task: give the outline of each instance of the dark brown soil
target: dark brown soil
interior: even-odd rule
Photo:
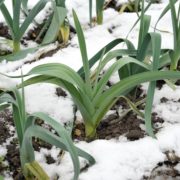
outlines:
[[[3,175],[3,172],[6,171],[10,173],[11,171],[11,174],[14,180],[23,180],[25,179],[23,175],[22,174],[20,162],[19,145],[18,139],[16,138],[15,138],[6,146],[7,150],[7,155],[6,153],[5,157],[0,157],[7,161],[9,165],[7,166],[2,163],[0,158],[0,175]],[[3,112],[0,112],[0,144],[1,144],[5,143],[7,139],[13,136],[15,132],[10,132],[8,126],[14,124],[13,122],[12,113],[8,110],[7,109]],[[38,139],[33,139],[33,146],[36,151],[40,151],[40,147],[46,148],[47,149],[51,149],[52,147],[51,145]],[[46,157],[47,163],[50,164],[55,162],[55,161],[50,155]],[[38,125],[39,124],[43,124],[39,119]]]
[[[9,34],[8,27],[2,23],[0,23],[0,37],[3,37],[7,39],[11,39],[11,35]],[[7,55],[11,53],[9,50],[6,50],[0,49],[0,56],[2,56]]]
[[[180,164],[180,157],[176,156],[175,152],[171,152],[167,151],[169,152],[165,152],[167,159],[166,161],[159,163],[158,163],[156,167],[152,170],[151,175],[148,179],[149,180],[153,180],[157,178],[164,180],[168,179],[171,180],[180,180],[180,172],[175,169],[175,167],[179,162]]]
[[[11,112],[10,114],[8,110],[3,111],[5,112],[0,112],[0,144],[1,144],[5,143],[7,138],[11,137],[10,130],[9,132],[9,127],[7,126],[12,125],[13,125],[13,124],[12,120],[11,122],[12,118]]]
[[[130,140],[136,140],[144,137],[145,132],[141,130],[140,125],[141,124],[143,124],[143,122],[137,118],[137,116],[132,113],[128,113],[122,120],[121,117],[115,117],[115,115],[111,115],[101,122],[97,130],[97,132],[99,139],[104,139],[119,138],[120,135],[124,135]]]
[[[8,39],[11,39],[11,36],[8,29],[8,26],[4,25],[4,23],[0,23],[0,36]]]
[[[10,143],[11,144],[7,146],[7,153],[5,158],[8,162],[9,163],[9,167],[8,167],[10,171],[10,172],[14,173],[12,174],[13,178],[13,179],[17,180],[21,179],[22,180],[26,178],[23,178],[23,177],[20,164],[20,159],[19,148],[17,146],[17,139],[15,139]]]
[[[67,94],[62,88],[58,87],[57,89],[56,87],[56,92],[55,93],[59,98],[61,96],[65,98],[66,96],[67,98]]]
[[[128,140],[133,141],[142,138],[146,135],[145,131],[140,128],[144,125],[144,121],[140,119],[131,111],[125,116],[119,117],[118,113],[112,114],[105,118],[100,124],[97,129],[97,135],[96,139],[110,139],[114,138],[118,139],[121,135],[125,136]],[[11,142],[7,147],[7,153],[4,159],[10,164],[7,168],[4,164],[0,163],[0,174],[3,174],[4,171],[11,172],[13,179],[18,180],[24,179],[21,171],[20,164],[19,153],[18,140],[14,138]],[[158,164],[156,168],[152,172],[151,177],[144,177],[143,180],[153,180],[154,177],[166,177],[175,178],[178,180],[179,176],[179,172],[174,169],[176,164],[180,163],[180,159],[176,158],[175,160],[169,159],[167,155],[167,160],[164,162]],[[9,125],[13,125],[12,115],[9,110],[4,110],[6,111],[0,113],[0,144],[4,143],[9,137],[13,136],[14,132],[9,132]],[[79,140],[86,140],[85,136],[85,132],[84,125],[75,122],[73,133],[73,138]],[[51,145],[42,141],[38,139],[33,139],[33,144],[35,151],[39,151],[41,146],[45,148],[50,149],[53,147]],[[129,108],[126,101],[121,98],[112,109],[117,110],[120,105],[124,109]],[[164,120],[158,117],[156,113],[152,113],[153,121],[154,128],[156,123],[164,124]],[[57,96],[61,96],[65,98],[67,95],[65,91],[60,88],[56,88],[55,92]],[[46,162],[49,164],[55,163],[57,161],[47,154],[46,158]],[[136,98],[141,98],[142,91],[139,89],[136,94]],[[43,122],[39,119],[37,122],[38,125],[44,126]],[[163,98],[161,100],[162,103],[166,103],[169,99]],[[155,131],[158,132],[159,128],[155,128]],[[163,165],[164,169],[161,168]]]
[[[18,140],[14,138],[10,143],[10,144],[6,146],[7,150],[7,153],[3,160],[6,160],[8,162],[9,166],[4,166],[4,164],[0,163],[0,174],[3,174],[3,171],[6,170],[13,173],[12,174],[13,178],[18,180],[22,178],[19,177],[22,177],[21,172],[19,155]],[[9,126],[14,124],[13,121],[12,115],[10,111],[6,109],[4,112],[0,112],[0,144],[5,143],[7,139],[13,136],[15,132],[10,132],[9,130]]]
[[[41,31],[41,30],[43,26],[43,24],[42,24],[38,26],[33,29],[29,30],[26,37],[23,38],[26,40],[31,40],[35,41],[36,39],[36,42],[40,44],[42,42],[43,38],[41,37],[44,37],[45,33],[43,34],[42,35],[38,40],[37,38],[38,36]]]
[[[96,138],[99,139],[106,139],[119,138],[119,136],[124,135],[130,140],[137,140],[144,137],[145,133],[140,127],[141,124],[145,124],[144,123],[142,120],[138,119],[136,115],[133,113],[131,112],[126,115],[126,116],[122,118],[115,114],[110,115],[105,119],[101,122],[97,129],[97,134]],[[80,140],[85,140],[85,131],[84,124],[76,124],[74,130],[73,138]]]
[[[127,4],[127,3],[125,3],[120,5],[119,6],[115,0],[110,0],[106,3],[105,8],[105,9],[108,8],[112,8],[119,12],[123,5]],[[126,7],[123,12],[127,12],[131,13],[131,12],[135,12],[135,5],[136,4],[132,3],[131,4],[131,8],[134,10],[132,11],[128,8]],[[140,5],[138,8],[138,11],[140,11]],[[128,5],[129,4],[130,4],[129,2]]]

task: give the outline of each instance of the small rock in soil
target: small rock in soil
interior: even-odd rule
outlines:
[[[46,157],[46,161],[48,164],[52,164],[56,162],[52,156],[51,155],[47,155]]]
[[[152,115],[152,122],[155,123],[162,123],[160,124],[164,123],[164,120],[162,118],[158,117],[157,113],[153,112]]]
[[[130,130],[126,135],[127,139],[132,140],[137,140],[144,137],[144,133],[140,130]]]
[[[165,97],[164,97],[160,99],[161,104],[162,103],[165,103],[169,100]]]
[[[157,83],[157,87],[159,90],[164,86],[162,85],[166,84],[164,80],[158,80]]]
[[[166,152],[165,153],[167,157],[168,161],[169,162],[173,164],[176,164],[180,162],[180,157],[177,156],[174,151],[168,151]]]
[[[106,139],[119,138],[119,136],[126,134],[130,140],[136,140],[140,138],[143,138],[145,133],[140,127],[140,123],[141,124],[144,122],[142,120],[138,119],[136,115],[133,114],[133,112],[129,113],[122,119],[124,120],[119,119],[117,115],[116,114],[112,114],[102,121],[101,122],[97,129],[97,138],[100,139]],[[84,124],[82,123],[80,124],[76,124],[75,122],[75,126],[73,132],[73,138],[76,139],[81,140],[85,140],[85,131]],[[77,130],[81,132],[81,133],[76,134]]]
[[[63,96],[61,97],[66,97],[67,95],[67,94],[62,88],[58,87],[57,89],[56,87],[56,94],[58,97]]]
[[[0,36],[3,37],[8,38],[6,39],[11,39],[11,37],[9,33],[8,26],[6,26],[2,23],[0,23]]]

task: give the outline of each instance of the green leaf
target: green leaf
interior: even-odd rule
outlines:
[[[28,86],[28,85],[42,82],[47,83],[52,83],[62,87],[66,89],[71,95],[73,99],[73,100],[78,107],[82,114],[84,119],[85,123],[87,122],[89,124],[93,125],[91,121],[90,120],[92,116],[94,113],[95,108],[92,105],[92,103],[89,98],[88,94],[87,94],[83,91],[78,91],[74,86],[73,84],[63,80],[64,79],[51,77],[50,76],[46,76],[40,75],[42,76],[36,76],[27,80],[23,83],[24,86]]]
[[[89,0],[89,18],[90,26],[92,26],[92,11],[93,1],[91,0]]]
[[[59,78],[64,80],[68,82],[78,86],[79,87],[83,89],[85,89],[83,81],[79,75],[72,69],[66,65],[58,63],[51,63],[49,64],[43,64],[35,67],[26,75],[35,74],[39,74],[46,75]]]
[[[79,175],[80,170],[79,167],[79,161],[77,155],[81,156],[87,159],[90,163],[94,163],[95,162],[92,156],[91,156],[83,151],[78,149],[79,148],[75,148],[67,132],[66,131],[62,131],[62,128],[59,128],[60,126],[56,124],[56,129],[58,129],[58,132],[61,131],[61,134],[62,138],[61,138],[57,136],[45,129],[39,126],[37,126],[35,125],[28,128],[25,133],[24,138],[23,144],[21,150],[23,157],[30,158],[32,156],[30,155],[25,155],[28,153],[28,149],[32,147],[32,145],[30,141],[29,142],[29,138],[33,136],[34,137],[39,138],[51,144],[64,150],[69,150],[70,153],[73,161],[75,173],[74,176],[74,180],[77,180]],[[52,118],[50,123],[54,123],[55,121],[52,122]],[[47,121],[47,115],[45,118],[46,118]],[[28,160],[29,161],[31,159],[28,159]],[[40,115],[41,117],[40,113],[38,116]]]
[[[162,72],[156,71],[152,71],[154,72],[146,72],[137,74],[124,79],[112,86],[111,87],[111,88],[107,90],[97,98],[95,103],[97,107],[99,107],[98,111],[97,111],[95,116],[93,118],[94,122],[96,119],[100,120],[103,118],[107,111],[113,104],[114,101],[116,100],[115,97],[118,97],[122,95],[126,94],[126,91],[142,83],[150,81],[154,81],[164,79],[179,79],[180,77],[180,72],[168,71],[160,71]]]
[[[13,97],[8,93],[3,92],[5,93],[0,94],[0,104],[5,103],[9,103],[13,104],[17,106],[17,104]]]
[[[20,30],[18,36],[16,38],[20,40],[29,26],[40,11],[44,8],[46,4],[49,0],[41,0],[37,2],[37,3],[29,13],[27,17],[23,23],[22,24],[20,28]]]
[[[74,166],[74,170],[75,174],[74,179],[78,179],[78,176],[80,172],[80,168],[79,163],[77,151],[69,135],[66,131],[63,126],[62,126],[56,121],[45,114],[43,113],[34,113],[36,114],[31,115],[43,120],[55,129],[59,136],[63,139],[64,145],[65,145],[67,149],[66,150],[70,153]],[[46,139],[45,137],[44,140]]]
[[[60,6],[65,8],[66,7],[65,4],[65,0],[56,0],[57,7],[58,6]]]
[[[39,164],[38,162],[34,161],[33,162],[25,164],[25,169],[32,175],[34,175],[32,176],[38,179],[49,180],[49,178],[47,174],[46,173]],[[28,177],[25,178],[28,179]]]
[[[142,63],[135,59],[130,57],[125,57],[120,59],[112,65],[110,67],[105,73],[99,81],[98,85],[97,86],[97,90],[94,95],[94,96],[98,96],[96,95],[101,94],[105,87],[105,86],[112,75],[113,73],[119,70],[121,70],[121,68],[127,64],[133,63],[142,67],[147,70],[151,69],[149,68],[151,67],[147,65],[143,63]]]
[[[13,39],[14,39],[15,36],[13,26],[13,20],[9,12],[4,3],[1,2],[0,8],[1,12],[3,15],[9,28],[11,34]]]
[[[116,39],[112,41],[105,46],[94,55],[89,61],[89,66],[90,68],[100,59],[103,52],[105,53],[103,54],[105,54],[115,47],[116,46],[121,43],[126,43],[128,46],[129,44],[130,46],[131,42],[125,39]],[[80,77],[84,77],[84,70],[82,66],[78,71],[78,75],[79,74],[82,76]]]
[[[20,60],[26,57],[29,53],[33,53],[39,49],[39,48],[43,46],[37,46],[39,47],[31,48],[30,48],[16,52],[14,52],[11,54],[3,56],[0,56],[0,62],[5,60],[9,61],[13,61]]]
[[[156,23],[155,28],[155,30],[159,22],[165,15],[170,9],[171,7],[170,6],[170,2],[164,9],[158,19]],[[175,4],[178,0],[171,0],[171,2]]]
[[[1,5],[2,4],[3,4],[5,0],[0,0],[0,7]]]
[[[23,10],[25,10],[25,12],[28,12],[28,6],[27,8],[28,2],[28,0],[22,0],[21,4],[22,3]]]
[[[15,40],[18,35],[20,28],[19,30],[20,21],[19,23],[20,17],[21,4],[21,0],[16,0],[14,4],[13,11],[13,29],[15,36]]]
[[[129,35],[137,24],[140,20],[141,20],[142,16],[139,16],[135,23],[134,23],[132,27],[128,33],[126,37],[126,39],[127,39]],[[152,1],[150,1],[144,9],[142,6],[142,11],[141,11],[144,15],[147,10],[148,10],[152,3]],[[144,0],[141,1],[144,3]],[[139,2],[142,0],[138,0]]]
[[[149,27],[150,27],[151,17],[146,15],[140,15],[142,16],[141,19],[140,23],[141,21],[139,34],[138,47],[138,51],[140,49],[145,38],[145,37],[148,33]],[[137,54],[137,59],[139,59],[138,56]]]
[[[153,130],[151,117],[153,102],[154,96],[156,85],[156,81],[151,81],[153,82],[150,82],[147,93],[146,103],[145,108],[145,124],[147,132],[151,137],[155,137],[154,134]],[[159,66],[159,61],[161,46],[161,36],[159,34],[155,33],[151,33],[152,47],[153,58],[152,67],[152,72],[155,71],[157,71]]]
[[[79,42],[80,49],[82,58],[83,66],[85,74],[85,79],[87,84],[90,84],[90,72],[88,58],[86,46],[84,35],[79,21],[77,16],[74,10],[73,11],[73,15],[76,28],[78,38]]]
[[[98,24],[102,24],[103,22],[103,9],[105,0],[96,0],[96,10],[97,22]]]
[[[0,104],[0,113],[2,111],[8,107],[9,107],[9,104]]]
[[[41,29],[41,30],[35,40],[37,42],[43,35],[44,34],[45,34],[48,29],[48,26],[50,29],[50,25],[52,21],[53,16],[53,12],[52,14],[50,14],[48,18]],[[45,42],[44,44],[46,44]]]
[[[60,27],[64,21],[66,16],[67,16],[67,11],[64,7],[60,6],[56,6],[54,2],[53,4],[53,8],[54,10],[52,20],[47,32],[46,33],[44,38],[42,44],[46,44],[54,42],[56,40],[58,33],[60,29]]]

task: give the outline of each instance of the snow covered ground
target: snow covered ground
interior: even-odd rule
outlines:
[[[77,146],[94,156],[96,160],[96,164],[80,175],[79,180],[140,180],[145,176],[149,176],[151,172],[159,162],[163,162],[166,160],[165,151],[174,151],[176,155],[180,157],[180,86],[173,90],[165,84],[161,90],[157,90],[155,95],[153,111],[157,113],[157,115],[165,120],[161,129],[157,135],[157,139],[153,139],[148,137],[135,141],[128,141],[124,136],[120,136],[118,140],[97,140],[90,143],[84,142],[76,142]],[[108,8],[104,13],[104,24],[101,26],[96,26],[90,29],[88,25],[89,18],[88,15],[88,1],[80,0],[67,0],[67,6],[69,11],[68,15],[71,23],[73,24],[71,9],[75,9],[83,26],[88,50],[88,56],[91,57],[104,46],[111,41],[117,38],[125,38],[136,19],[135,13],[126,13],[120,14],[113,9]],[[73,103],[69,95],[65,98],[55,96],[56,86],[47,84],[37,84],[26,88],[26,106],[29,113],[41,111],[47,113],[58,121],[62,123],[68,122],[73,120]],[[61,49],[51,57],[46,57],[30,64],[24,64],[24,62],[29,61],[38,57],[38,52],[32,55],[28,55],[26,58],[16,62],[9,62],[3,61],[0,65],[0,72],[12,75],[20,75],[20,66],[23,70],[23,73],[27,73],[31,68],[40,64],[56,62],[63,63],[78,71],[82,64],[77,39],[75,35],[67,48]],[[41,164],[52,180],[55,175],[59,175],[60,179],[65,180],[71,180],[73,176],[73,167],[68,153],[65,154],[60,164],[56,163],[52,164],[47,164],[44,157],[46,154],[50,154],[54,159],[58,159],[59,150],[54,147],[50,150],[42,148],[40,152],[36,152],[36,158]],[[170,14],[167,14],[159,24],[157,29],[161,30],[163,48],[172,48],[172,29],[171,25]],[[153,4],[146,14],[152,15],[151,32],[153,28],[160,14],[168,2],[167,0],[162,0],[161,4]],[[137,25],[129,36],[129,39],[137,46],[139,28]],[[0,157],[6,154],[5,144],[0,146]],[[6,79],[0,76],[0,87],[7,86]],[[44,11],[40,13],[37,20],[41,21],[49,5],[47,5]],[[168,103],[163,103],[159,100],[163,97],[168,99]],[[81,158],[81,167],[85,166],[86,162]],[[56,47],[56,43],[45,48],[47,49]],[[36,1],[28,1],[31,8]],[[147,88],[146,84],[142,86],[145,93]],[[116,81],[116,76],[113,76],[112,81]],[[0,22],[4,21],[0,14]],[[113,33],[108,31],[113,28]],[[179,164],[176,169],[180,169]],[[14,81],[18,83],[19,79]],[[123,48],[123,44],[119,47]],[[10,2],[6,0],[7,4]],[[5,179],[11,179],[11,177],[7,178]]]

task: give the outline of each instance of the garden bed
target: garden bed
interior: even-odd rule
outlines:
[[[82,149],[94,157],[96,161],[94,165],[89,167],[88,161],[80,157],[80,166],[81,172],[78,180],[145,180],[172,179],[176,180],[180,179],[180,86],[178,81],[173,89],[163,81],[157,81],[152,111],[152,121],[156,139],[152,138],[147,134],[144,119],[131,110],[129,104],[121,97],[110,109],[97,128],[96,136],[92,139],[85,138],[85,129],[82,116],[74,103],[70,94],[65,90],[55,85],[44,83],[40,83],[25,87],[25,96],[26,110],[28,114],[36,112],[44,112],[72,131],[71,136],[76,146]],[[88,4],[83,0],[77,0],[73,1],[67,0],[68,17],[71,26],[70,31],[70,39],[66,45],[55,42],[40,48],[39,50],[17,61],[8,62],[5,60],[0,63],[0,72],[13,76],[21,75],[21,68],[24,75],[38,65],[49,63],[62,63],[78,71],[82,65],[77,36],[73,21],[72,8],[76,11],[83,28],[87,45],[88,55],[89,58],[111,41],[117,38],[126,38],[127,34],[137,19],[136,12],[129,13],[125,12],[119,14],[117,7],[120,7],[118,1],[113,1],[108,4],[104,11],[104,21],[102,25],[95,25],[94,23],[90,29],[89,23]],[[0,173],[5,179],[25,179],[22,172],[20,163],[19,144],[13,120],[12,112],[12,108],[7,108],[2,112],[0,112]],[[33,146],[35,150],[35,158],[52,180],[58,179],[69,180],[73,179],[74,170],[69,153],[36,138],[33,138]],[[173,44],[173,34],[171,26],[170,12],[160,22],[157,28],[162,37],[162,48],[172,48]],[[30,26],[21,43],[22,49],[32,47],[36,47],[42,40],[35,42],[39,30],[37,24]],[[166,0],[163,0],[159,3],[152,4],[147,13],[152,16],[150,31],[152,31],[159,16],[168,3]],[[136,96],[131,99],[137,102],[145,98],[148,90],[148,83],[142,83],[138,88]],[[11,39],[10,33],[8,31],[4,19],[0,15],[0,36]],[[48,3],[35,20],[41,25],[51,9]],[[17,78],[9,79],[4,79],[0,75],[0,87],[9,86],[10,83],[15,84],[21,83],[21,79]],[[128,37],[136,47],[138,40],[139,23],[132,31]],[[114,73],[106,85],[106,90],[119,81],[118,73]],[[39,119],[37,124],[53,132],[51,127]],[[6,51],[2,51],[2,55],[9,54],[12,49],[5,46]],[[142,113],[144,110],[145,103],[141,103],[138,108]],[[116,49],[126,49],[125,45],[121,44],[116,47]],[[29,8],[33,7],[35,2],[29,2]],[[104,73],[112,63],[110,63],[103,70]],[[95,11],[93,11],[93,18],[95,15]]]

